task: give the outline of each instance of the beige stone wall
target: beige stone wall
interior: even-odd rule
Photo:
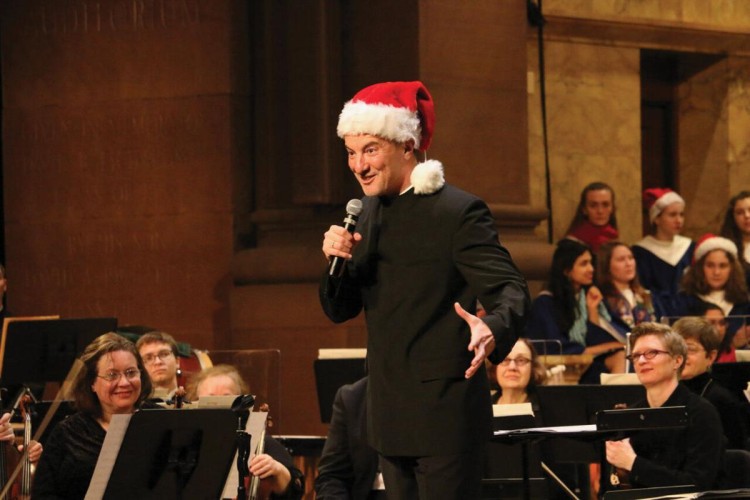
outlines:
[[[750,39],[746,34],[750,25],[750,3],[741,0],[705,1],[700,0],[646,1],[549,0],[544,2],[546,71],[549,155],[552,181],[553,238],[561,237],[572,218],[581,188],[593,179],[608,182],[616,189],[621,238],[629,243],[641,238],[641,189],[640,162],[640,49],[652,49],[684,53],[675,93],[676,115],[676,187],[687,200],[685,235],[693,237],[718,230],[728,198],[740,190],[750,188],[748,87],[750,83]],[[546,194],[539,91],[538,42],[533,32],[528,39],[528,67],[531,84],[528,96],[530,197],[533,203],[545,203]],[[689,53],[715,56],[708,64],[699,57],[692,60]]]
[[[728,60],[728,85],[727,90],[728,94],[727,103],[729,152],[728,157],[729,183],[730,193],[735,194],[740,191],[750,189],[750,57],[731,56]]]
[[[750,30],[750,3],[744,0],[576,0],[545,0],[543,3],[545,14],[567,16],[583,19],[612,20],[637,24],[664,24],[668,23],[686,25],[705,30],[714,29],[743,32]]]
[[[592,181],[605,181],[614,188],[617,198],[620,232],[624,241],[632,241],[640,237],[640,91],[638,50],[589,44],[548,41],[545,45],[546,73],[547,121],[552,192],[553,236],[556,241],[563,236],[574,214],[582,188]],[[546,192],[544,185],[544,165],[538,84],[535,79],[533,93],[529,93],[530,127],[530,167],[532,200],[543,203]],[[537,61],[530,61],[534,70],[534,78],[538,78]]]

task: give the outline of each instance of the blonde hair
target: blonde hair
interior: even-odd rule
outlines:
[[[238,390],[238,394],[247,394],[249,390],[247,384],[245,383],[236,367],[226,364],[219,364],[202,370],[191,377],[187,387],[187,396],[190,401],[194,401],[198,399],[198,386],[209,379],[221,376],[227,376],[233,381]]]

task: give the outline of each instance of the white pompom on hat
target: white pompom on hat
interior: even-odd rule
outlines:
[[[704,235],[697,241],[693,257],[693,263],[698,261],[708,253],[715,250],[723,250],[732,255],[736,258],[738,254],[737,248],[734,242],[726,238],[709,233]]]
[[[650,188],[643,191],[643,203],[649,214],[649,219],[652,224],[658,215],[668,206],[674,203],[680,203],[684,208],[685,204],[684,200],[679,194],[668,188]]]

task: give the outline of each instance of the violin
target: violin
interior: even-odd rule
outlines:
[[[31,394],[27,392],[22,398],[20,403],[21,413],[24,423],[24,439],[23,437],[24,454],[21,461],[22,465],[20,491],[18,496],[18,500],[31,498],[31,487],[33,470],[30,457],[28,452],[32,437],[32,433],[31,412],[29,406],[32,402],[32,398]]]
[[[24,423],[24,435],[23,442],[24,450],[19,462],[8,478],[6,471],[6,464],[5,449],[8,444],[4,442],[0,443],[0,482],[2,482],[2,487],[0,493],[0,500],[30,500],[33,469],[29,455],[29,447],[32,440],[31,412],[29,406],[33,401],[33,397],[27,387],[25,392],[21,397],[18,404]],[[20,472],[21,478],[17,480]]]
[[[248,490],[248,500],[267,500],[271,498],[272,492],[271,481],[263,481],[260,477],[253,475],[251,478]],[[269,411],[269,405],[266,403],[261,403],[259,410],[267,413],[264,429],[261,431],[255,451],[255,456],[265,453],[265,440],[267,428],[272,427],[273,423]]]

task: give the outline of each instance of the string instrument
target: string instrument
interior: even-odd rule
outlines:
[[[73,381],[83,367],[83,363],[78,358],[69,371],[51,405],[34,435],[33,440],[38,441],[52,421],[54,416],[64,400],[64,396]],[[9,492],[14,482],[20,471],[20,467],[16,467],[13,473],[3,485],[0,495],[0,500],[7,500],[9,497]],[[28,446],[23,451],[22,461],[28,457]]]
[[[22,466],[20,490],[18,499],[31,499],[32,467],[31,460],[28,453],[30,444],[32,440],[32,433],[31,412],[29,406],[32,402],[32,396],[27,392],[22,398],[20,403],[21,413],[24,423],[24,439],[23,437],[24,454],[21,462]]]
[[[24,450],[18,463],[8,478],[6,471],[6,464],[5,449],[7,444],[2,442],[0,451],[2,472],[0,472],[2,484],[0,495],[0,500],[29,500],[31,497],[31,488],[33,471],[31,461],[29,455],[29,447],[32,440],[31,412],[29,406],[33,401],[33,397],[28,389],[19,400],[18,404],[24,423],[24,435],[23,442]]]
[[[259,489],[261,480],[262,479],[258,476],[253,475],[251,479],[249,491],[249,500],[258,500],[263,497],[259,497]],[[266,430],[264,429],[261,433],[259,439],[256,449],[256,456],[264,453],[264,449],[265,437]]]
[[[250,486],[248,491],[249,495],[248,496],[249,500],[266,500],[270,498],[272,493],[271,488],[271,484],[269,481],[263,482],[260,477],[253,475],[250,482]],[[261,412],[266,412],[268,416],[266,418],[264,428],[261,432],[258,441],[255,452],[255,456],[265,453],[265,440],[267,427],[272,427],[273,423],[270,417],[269,406],[267,403],[262,403],[259,408]]]

